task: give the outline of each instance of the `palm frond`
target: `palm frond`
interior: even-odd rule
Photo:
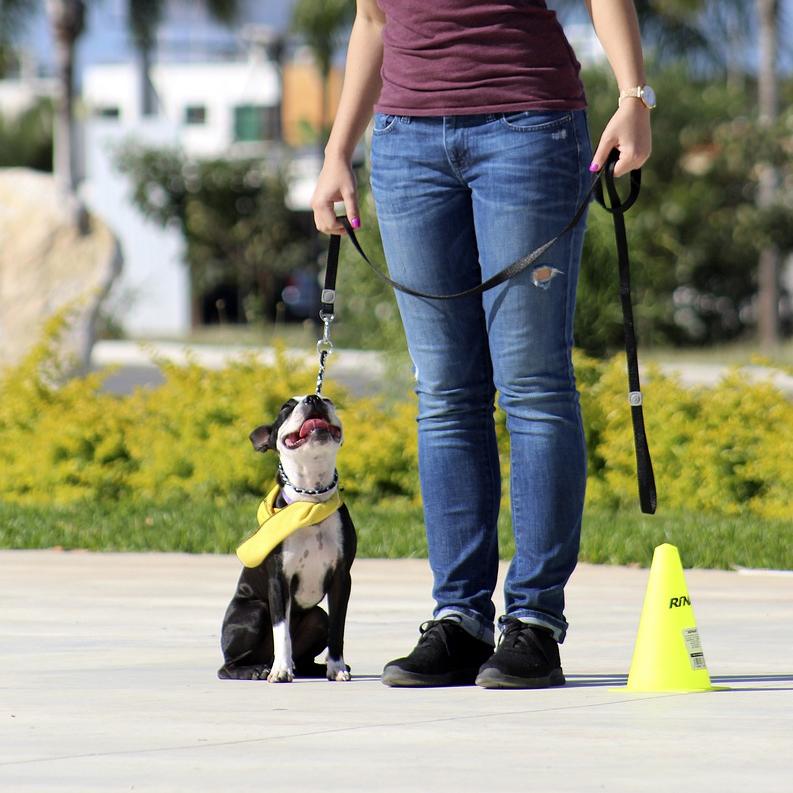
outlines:
[[[128,24],[136,47],[140,50],[150,50],[154,47],[156,40],[156,33],[165,12],[165,0],[128,0]]]
[[[206,0],[206,4],[209,12],[213,18],[220,22],[228,25],[234,22],[240,13],[241,8],[241,4],[240,0]]]

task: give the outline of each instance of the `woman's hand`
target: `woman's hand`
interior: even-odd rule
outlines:
[[[605,164],[612,149],[617,148],[620,153],[619,159],[614,168],[614,175],[619,177],[641,167],[650,156],[652,147],[650,117],[651,111],[637,98],[625,98],[603,131],[590,169],[593,173],[599,171]]]
[[[343,226],[337,219],[333,204],[338,201],[343,201],[346,214],[354,230],[360,227],[356,181],[350,162],[343,157],[327,154],[311,200],[315,223],[317,230],[324,234],[342,235],[346,233]]]

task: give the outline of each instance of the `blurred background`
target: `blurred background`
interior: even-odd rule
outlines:
[[[40,0],[2,0],[0,22],[0,197],[26,205],[0,219],[2,240],[31,234],[38,242],[15,240],[0,257],[5,274],[0,300],[13,306],[25,328],[2,325],[3,360],[15,360],[33,340],[36,323],[80,291],[80,280],[102,297],[90,304],[82,355],[94,339],[167,339],[266,343],[275,328],[300,342],[304,325],[316,322],[324,243],[313,232],[309,202],[342,83],[345,45],[354,13],[354,0]],[[642,0],[638,3],[650,79],[660,98],[654,115],[655,151],[645,170],[642,200],[630,219],[640,341],[662,351],[740,348],[790,359],[793,228],[793,58],[793,0]],[[54,174],[55,202],[84,237],[102,223],[119,246],[112,256],[100,245],[88,246],[95,260],[82,276],[70,269],[71,288],[58,288],[65,275],[45,271],[26,286],[37,306],[22,312],[25,284],[10,275],[13,251],[46,258],[37,217],[47,187],[19,168]],[[591,216],[576,329],[577,345],[600,357],[620,347],[621,327],[608,218],[596,209]],[[358,347],[400,349],[403,345],[393,297],[349,255],[339,289],[340,340]],[[594,139],[615,106],[615,84],[581,1],[552,0],[584,69]],[[354,160],[364,204],[364,242],[381,263],[375,216],[367,194],[367,142],[363,140]],[[76,258],[67,246],[56,258]]]
[[[354,13],[354,0],[1,0],[0,16],[0,546],[229,552],[249,529],[275,461],[250,451],[248,432],[277,411],[284,398],[314,388],[319,287],[328,240],[315,234],[309,205],[341,89],[346,43]],[[576,360],[590,463],[581,559],[646,564],[656,543],[675,542],[690,565],[793,568],[793,308],[793,0],[636,0],[647,56],[647,75],[660,100],[653,114],[654,153],[643,170],[643,195],[627,217],[647,419],[662,513],[651,521],[637,515],[633,448],[627,407],[617,270],[610,217],[595,205],[590,212],[576,321]],[[412,377],[393,295],[344,244],[332,340],[337,343],[325,389],[351,417],[339,467],[362,530],[360,552],[366,556],[425,554],[418,486]],[[617,88],[580,0],[551,0],[582,64],[594,140],[617,105]],[[368,133],[354,154],[362,220],[360,240],[375,263],[384,264],[368,176]],[[505,486],[499,547],[507,558],[512,550]],[[508,480],[507,432],[500,411],[497,419],[505,484]]]

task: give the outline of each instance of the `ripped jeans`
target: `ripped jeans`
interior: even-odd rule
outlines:
[[[497,521],[501,496],[501,478],[494,420],[494,399],[497,391],[510,439],[510,492],[515,551],[505,583],[506,615],[550,628],[559,642],[565,637],[564,588],[577,562],[586,473],[585,440],[571,359],[573,313],[586,218],[521,275],[479,296],[436,302],[396,292],[415,373],[418,398],[419,469],[437,618],[456,613],[469,633],[492,642],[495,610],[492,600],[498,569]],[[553,237],[570,220],[589,186],[591,151],[584,111],[522,111],[505,113],[425,117],[376,114],[371,153],[371,182],[388,269],[393,278],[428,293],[454,293],[474,286]]]

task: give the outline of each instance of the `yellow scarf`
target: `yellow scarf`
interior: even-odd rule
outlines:
[[[251,568],[259,566],[273,549],[296,530],[303,527],[314,525],[327,518],[339,509],[343,503],[338,488],[328,501],[318,503],[297,501],[279,509],[274,506],[281,489],[277,484],[261,503],[257,511],[257,517],[260,527],[257,532],[236,549],[236,555],[245,567]]]

